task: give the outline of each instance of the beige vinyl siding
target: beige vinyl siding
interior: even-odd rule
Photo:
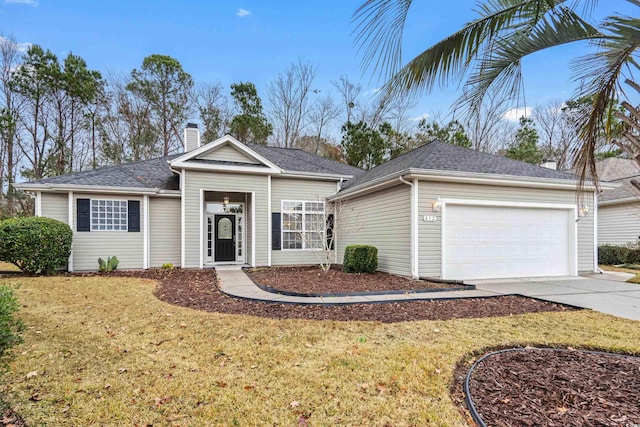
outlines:
[[[427,222],[419,220],[418,224],[419,248],[419,275],[424,276],[439,277],[441,273],[441,243],[442,221],[441,213],[432,211],[432,202],[439,198],[516,202],[576,205],[576,192],[571,190],[541,189],[535,189],[515,187],[448,183],[425,181],[419,181],[418,219],[422,219],[425,215],[438,217],[436,222]],[[578,227],[578,271],[593,271],[594,265],[594,236],[593,209],[591,205],[589,213],[586,217],[579,218]],[[592,197],[590,192],[586,199],[591,201]]]
[[[337,181],[327,181],[285,178],[272,178],[271,201],[271,205],[272,212],[281,212],[281,204],[282,200],[304,201],[324,201],[326,197],[336,193],[337,189]],[[306,265],[319,263],[319,257],[325,258],[322,252],[303,250],[272,250],[272,265]]]
[[[619,245],[631,242],[637,242],[640,235],[640,203],[630,203],[602,206],[598,207],[598,244],[612,244]]]
[[[68,224],[68,193],[42,193],[41,195],[41,216],[51,218]]]
[[[144,235],[144,204],[141,196],[125,195],[102,195],[74,193],[73,218],[73,224],[72,228],[74,232],[73,251],[73,267],[75,271],[97,270],[99,257],[117,256],[119,260],[118,269],[143,269]],[[116,231],[100,231],[76,232],[77,216],[77,202],[78,198],[83,199],[118,200],[135,200],[140,201],[140,232]]]
[[[214,160],[243,163],[247,163],[256,164],[260,162],[248,156],[229,145],[227,144],[222,146],[197,157],[200,159]]]
[[[181,256],[181,203],[179,198],[149,198],[149,263],[150,267],[160,267],[166,263],[171,263],[176,267],[180,266]]]
[[[201,244],[204,238],[201,234],[201,190],[225,192],[249,192],[248,199],[250,199],[250,193],[255,191],[255,240],[256,244],[255,253],[256,266],[268,265],[268,254],[267,250],[268,236],[267,187],[267,176],[257,175],[224,173],[184,170],[183,175],[183,183],[185,190],[185,268],[200,267]],[[248,202],[246,220],[249,224],[251,220],[251,203]],[[251,227],[248,226],[247,246],[251,246]],[[248,257],[247,262],[251,262],[251,251],[247,250]]]
[[[337,224],[338,263],[342,263],[345,245],[362,244],[377,246],[379,259],[378,270],[406,276],[411,276],[411,234],[410,199],[411,189],[409,185],[403,184],[343,202]]]

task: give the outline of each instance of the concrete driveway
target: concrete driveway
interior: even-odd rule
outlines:
[[[477,289],[500,294],[519,294],[545,300],[591,309],[616,316],[634,320],[640,320],[640,285],[618,281],[620,276],[606,275],[595,276],[599,278],[585,277],[550,277],[515,279],[473,280],[465,282],[476,285]]]

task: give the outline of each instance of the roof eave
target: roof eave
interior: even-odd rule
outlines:
[[[349,179],[353,178],[353,175],[341,174],[332,174],[316,172],[305,172],[284,170],[282,172],[282,176],[290,177],[309,178],[332,180]]]
[[[15,187],[24,191],[41,191],[64,192],[74,191],[101,194],[106,194],[123,193],[145,195],[152,195],[172,197],[181,196],[180,190],[169,190],[158,188],[125,187],[109,186],[85,185],[63,184],[37,183],[27,183],[16,183]]]
[[[608,206],[620,204],[626,204],[640,202],[640,197],[634,196],[630,196],[632,197],[627,197],[623,198],[607,200],[598,200],[598,206]]]
[[[577,189],[578,180],[571,180],[552,178],[528,177],[498,174],[489,174],[469,172],[450,171],[408,168],[371,181],[366,182],[347,189],[328,198],[330,200],[336,200],[366,193],[377,190],[391,183],[401,176],[426,180],[446,182],[468,183],[477,184],[507,186],[538,188]],[[600,189],[613,189],[619,187],[619,184],[601,182]],[[595,191],[593,184],[585,187],[582,191]]]

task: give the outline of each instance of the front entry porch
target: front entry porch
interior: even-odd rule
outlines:
[[[247,241],[249,214],[251,203],[252,193],[228,192],[205,191],[203,195],[203,210],[202,214],[203,228],[202,242],[203,246],[203,257],[202,262],[203,266],[230,265],[241,265],[249,263],[251,259],[248,253]]]

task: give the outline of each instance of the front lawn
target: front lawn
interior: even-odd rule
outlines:
[[[403,425],[467,426],[467,418],[452,401],[449,389],[456,363],[467,354],[486,347],[526,344],[558,343],[574,347],[593,347],[616,351],[640,353],[640,323],[588,311],[570,311],[487,318],[393,323],[281,320],[245,315],[210,313],[169,305],[153,296],[155,281],[117,277],[53,277],[31,278],[10,276],[0,280],[13,286],[23,307],[20,314],[27,325],[24,344],[15,349],[15,358],[5,379],[3,395],[29,425],[271,425],[294,426],[345,425]]]
[[[606,271],[623,272],[635,274],[635,276],[626,281],[629,283],[635,283],[640,284],[640,269],[634,267],[638,266],[633,265],[634,268],[623,267],[619,267],[607,265],[598,265],[601,269]]]

